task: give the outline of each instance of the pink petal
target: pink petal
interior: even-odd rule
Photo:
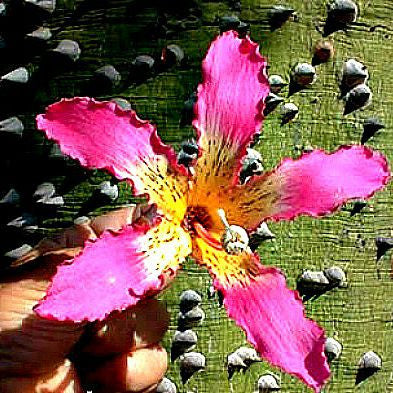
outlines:
[[[227,216],[231,223],[243,226],[251,230],[255,229],[261,222],[269,218],[276,220],[284,219],[288,220],[302,214],[316,217],[331,213],[347,201],[351,199],[362,198],[369,198],[389,181],[390,173],[386,159],[383,155],[366,147],[354,145],[342,147],[335,152],[329,154],[321,150],[316,150],[295,160],[287,158],[272,172],[253,179],[243,186],[235,187],[226,195],[222,195],[220,203],[226,202]],[[232,201],[231,207],[228,201]]]
[[[266,76],[266,60],[259,54],[258,45],[248,38],[240,39],[235,31],[230,31],[224,33],[212,42],[202,66],[203,82],[198,88],[198,98],[196,106],[197,117],[193,124],[202,135],[206,132],[210,136],[223,137],[224,140],[231,140],[240,147],[246,145],[251,141],[254,134],[259,131],[263,118],[262,112],[265,99],[269,92],[269,86]]]
[[[297,376],[316,392],[319,392],[329,377],[330,373],[324,352],[325,335],[323,329],[313,321],[305,317],[303,306],[297,292],[291,290],[286,287],[285,278],[278,269],[259,266],[260,274],[255,277],[250,277],[248,283],[239,282],[231,285],[220,283],[217,278],[214,285],[223,292],[224,304],[229,316],[246,332],[248,341],[253,344],[260,354],[272,364],[293,375]]]
[[[269,92],[269,86],[266,75],[266,61],[259,53],[257,44],[253,42],[248,38],[240,39],[235,31],[224,32],[212,43],[202,64],[203,82],[198,88],[198,99],[196,105],[196,117],[193,124],[200,136],[199,143],[202,150],[202,157],[198,160],[204,164],[200,171],[216,177],[225,177],[236,178],[234,173],[239,165],[238,161],[245,153],[245,149],[252,139],[255,133],[259,132],[263,118],[264,101]],[[221,157],[221,150],[224,150]],[[218,167],[222,167],[221,172]]]
[[[142,159],[153,159],[157,153],[163,153],[165,146],[161,143],[154,126],[148,122],[139,119],[134,111],[121,109],[115,102],[99,102],[87,97],[78,97],[70,99],[64,99],[48,107],[46,113],[37,116],[37,127],[45,132],[48,138],[53,139],[60,144],[62,152],[80,161],[83,166],[91,168],[104,168],[120,179],[130,178],[130,168]]]
[[[279,270],[268,267],[264,267],[260,264],[258,255],[248,252],[244,252],[239,255],[231,255],[222,250],[213,247],[200,237],[194,237],[193,256],[199,264],[206,266],[213,277],[215,287],[221,291],[224,297],[224,304],[230,317],[234,319],[236,323],[246,331],[247,338],[255,347],[269,362],[298,377],[311,387],[318,392],[329,376],[329,371],[324,352],[324,345],[325,339],[323,330],[314,322],[304,316],[303,305],[296,291],[286,288],[285,279]],[[214,238],[219,240],[222,235],[218,233],[209,233]]]
[[[266,76],[266,61],[259,53],[257,44],[248,38],[240,39],[235,31],[228,31],[219,36],[210,46],[209,50],[202,64],[203,81],[198,88],[198,100],[196,106],[197,117],[193,124],[201,134],[207,133],[211,136],[223,137],[224,140],[231,140],[240,147],[248,144],[256,132],[260,129],[263,118],[262,113],[264,100],[269,93],[269,86]]]
[[[41,317],[63,321],[72,321],[77,322],[85,320],[91,321],[104,319],[109,313],[115,310],[121,310],[136,304],[139,300],[158,292],[162,289],[165,283],[161,273],[169,269],[175,270],[185,257],[191,250],[187,243],[187,238],[181,238],[177,232],[183,230],[164,220],[161,224],[149,230],[147,226],[127,226],[119,232],[106,232],[96,241],[87,243],[82,253],[71,261],[60,266],[45,297],[35,310]]]
[[[172,148],[163,144],[157,134],[155,127],[148,122],[139,119],[134,111],[121,109],[115,102],[99,102],[89,98],[64,99],[48,107],[46,113],[37,116],[37,127],[45,132],[49,139],[53,139],[60,144],[62,152],[80,161],[83,166],[90,168],[102,168],[107,170],[119,179],[128,179],[132,181],[136,194],[148,193],[152,201],[165,211],[169,210],[176,211],[175,202],[184,196],[187,183],[186,178],[179,175],[179,171],[186,176],[185,168],[176,165],[176,154]],[[168,173],[168,161],[178,172]]]
[[[276,212],[270,217],[274,219],[290,219],[300,214],[304,214],[312,216],[321,216],[333,211],[350,199],[360,198],[364,199],[369,198],[378,190],[388,183],[390,173],[386,159],[383,155],[363,146],[346,146],[331,154],[328,154],[321,150],[316,150],[303,156],[299,160],[285,159],[277,169],[271,175],[276,179],[282,181],[282,185],[279,191],[280,199],[278,206],[273,207]]]

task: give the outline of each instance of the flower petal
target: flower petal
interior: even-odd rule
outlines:
[[[169,171],[168,161],[174,169],[181,171],[185,175],[184,168],[177,166],[175,152],[169,147],[163,144],[157,134],[155,127],[146,121],[140,120],[134,111],[122,110],[115,102],[99,102],[89,98],[64,99],[48,107],[46,113],[37,116],[37,125],[39,129],[44,130],[48,138],[53,139],[60,144],[62,152],[80,161],[83,166],[90,168],[101,168],[105,169],[118,178],[131,180],[136,194],[148,193],[152,202],[156,203],[165,212],[176,216],[179,209],[176,202],[180,199],[185,199],[185,194],[187,187],[187,178],[179,173],[173,173]]]
[[[284,277],[280,271],[274,268],[261,266],[257,255],[250,252],[237,255],[230,255],[225,252],[213,248],[199,238],[195,239],[194,255],[198,262],[206,266],[214,278],[214,286],[221,291],[224,297],[224,304],[229,316],[246,332],[248,341],[253,344],[260,354],[272,364],[297,377],[318,392],[329,376],[329,370],[324,353],[324,346],[325,338],[323,330],[313,321],[305,317],[302,303],[297,293],[287,288]],[[211,236],[218,238],[218,233]]]
[[[288,220],[302,214],[316,217],[331,213],[350,199],[363,198],[369,198],[378,190],[388,183],[390,173],[386,159],[383,155],[366,147],[354,145],[342,147],[333,153],[328,154],[321,150],[315,150],[308,154],[304,154],[300,159],[294,160],[287,158],[272,172],[252,180],[245,185],[232,190],[230,194],[222,196],[222,204],[226,202],[228,221],[234,224],[244,226],[251,230],[256,228],[260,222],[269,218],[276,220],[284,219]]]
[[[198,142],[203,154],[198,160],[195,167],[196,175],[196,185],[193,197],[195,204],[206,199],[206,190],[213,191],[209,199],[214,200],[214,190],[232,183],[236,183],[238,178],[237,173],[240,166],[240,160],[246,152],[246,148],[252,140],[255,133],[259,132],[263,118],[262,112],[264,105],[264,101],[269,92],[269,86],[266,75],[266,61],[259,53],[257,44],[253,42],[248,38],[240,39],[236,32],[231,31],[221,34],[211,45],[203,63],[203,82],[198,88],[198,99],[196,105],[196,118],[193,123],[200,137]]]
[[[305,317],[302,303],[297,293],[287,288],[283,274],[278,269],[259,266],[260,271],[258,276],[250,278],[246,284],[241,282],[228,286],[216,279],[215,287],[221,290],[224,298],[224,305],[229,315],[246,333],[248,341],[253,344],[260,354],[272,364],[297,377],[303,381],[316,392],[319,392],[329,377],[330,373],[324,351],[325,336],[323,329],[313,321]]]
[[[180,227],[164,219],[160,224],[150,229],[147,225],[139,226],[127,226],[118,232],[106,232],[96,241],[87,243],[83,251],[80,255],[60,266],[45,297],[35,310],[41,317],[63,321],[72,321],[77,322],[86,320],[91,321],[104,319],[109,313],[115,310],[122,310],[135,304],[140,300],[163,289],[165,285],[162,273],[170,269],[176,271],[179,265],[191,251],[191,241],[189,235]]]
[[[269,92],[269,86],[266,75],[266,61],[259,53],[257,44],[251,41],[248,37],[241,39],[235,31],[227,31],[213,41],[203,62],[202,68],[203,76],[203,82],[198,88],[198,99],[196,105],[197,116],[193,123],[200,135],[200,142],[205,144],[201,147],[207,148],[207,141],[225,141],[230,145],[238,149],[244,149],[251,141],[255,133],[259,132],[263,118],[262,112],[265,99]]]

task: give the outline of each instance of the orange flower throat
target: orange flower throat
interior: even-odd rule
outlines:
[[[200,206],[190,206],[187,210],[183,220],[182,226],[190,233],[191,237],[197,236],[201,238],[209,245],[214,248],[218,250],[222,250],[222,243],[210,235],[209,230],[212,226],[212,220],[209,214],[205,208]]]

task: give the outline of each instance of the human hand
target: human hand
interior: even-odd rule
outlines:
[[[169,317],[163,305],[155,299],[147,299],[122,312],[115,312],[102,322],[88,323],[67,323],[48,320],[41,318],[35,314],[33,308],[44,296],[51,279],[58,265],[66,259],[72,258],[80,252],[86,240],[98,238],[106,229],[118,230],[125,225],[144,218],[151,211],[145,206],[137,205],[117,210],[89,221],[85,220],[52,239],[46,239],[40,242],[32,253],[18,261],[21,265],[39,256],[44,257],[40,264],[22,272],[16,271],[0,279],[0,393],[81,393],[91,389],[94,393],[125,392],[152,392],[164,374],[167,367],[167,352],[158,344],[168,327]]]

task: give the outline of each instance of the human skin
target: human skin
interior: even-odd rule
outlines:
[[[53,240],[44,240],[37,247],[38,252],[34,256],[42,256],[36,261],[27,263],[23,269],[16,269],[0,279],[0,393],[83,393],[89,387],[96,393],[123,392],[152,392],[162,378],[167,368],[167,353],[159,344],[168,327],[169,317],[165,307],[157,300],[152,298],[141,301],[137,305],[122,312],[115,312],[102,322],[88,323],[66,323],[43,319],[36,315],[33,309],[37,302],[44,297],[52,276],[60,263],[77,255],[81,250],[86,240],[98,238],[105,229],[117,230],[143,216],[145,208],[132,205],[112,212],[66,230]],[[169,276],[164,279],[170,280]]]

